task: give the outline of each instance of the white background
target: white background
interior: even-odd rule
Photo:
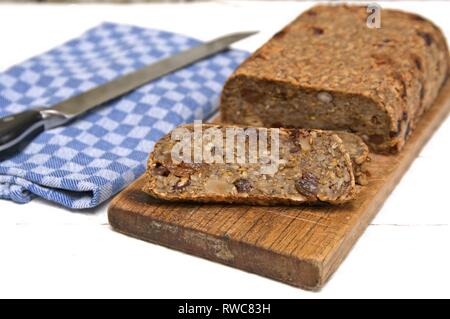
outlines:
[[[338,270],[321,292],[315,293],[305,291],[261,277],[121,235],[112,231],[107,222],[106,204],[90,211],[70,211],[38,199],[24,205],[0,200],[0,297],[126,297],[173,298],[247,298],[398,297],[450,297],[450,253],[449,162],[450,121],[448,119],[435,134],[387,201],[378,215]],[[238,48],[254,50],[284,25],[309,6],[311,2],[246,2],[216,1],[212,3],[182,4],[116,5],[0,5],[0,71],[31,56],[38,54],[71,38],[103,21],[127,23],[179,32],[205,40],[233,31],[260,30],[261,34],[237,44]],[[417,12],[436,22],[450,39],[449,2],[381,2],[383,7],[394,7]]]

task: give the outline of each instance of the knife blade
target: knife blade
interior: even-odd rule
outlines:
[[[41,132],[63,125],[84,113],[102,104],[127,93],[145,84],[162,76],[189,65],[211,55],[218,53],[226,49],[233,43],[257,33],[256,31],[229,34],[186,50],[137,70],[95,87],[80,94],[69,98],[52,106],[28,110],[12,115],[0,118],[0,154],[15,152],[17,147],[23,147]]]

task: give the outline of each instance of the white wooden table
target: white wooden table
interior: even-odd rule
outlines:
[[[112,231],[107,222],[106,211],[107,203],[88,211],[69,211],[39,199],[23,205],[0,200],[0,297],[74,297],[225,298],[246,298],[399,297],[450,297],[450,251],[447,246],[450,241],[449,181],[450,177],[450,120],[447,120],[427,145],[348,257],[323,290],[318,293],[307,292],[277,282],[124,236]],[[217,1],[210,3],[183,4],[119,5],[0,5],[0,70],[48,49],[78,35],[83,31],[103,21],[126,23],[175,31],[206,40],[233,31],[260,29],[261,34],[237,44],[238,48],[254,50],[285,24],[310,5],[310,2],[247,2]],[[420,13],[436,22],[450,39],[449,2],[381,2],[382,7],[395,7]]]

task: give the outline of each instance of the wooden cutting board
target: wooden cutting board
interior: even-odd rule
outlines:
[[[320,289],[342,261],[373,218],[415,158],[423,146],[447,115],[450,109],[450,81],[447,81],[433,107],[426,113],[401,153],[394,156],[371,155],[371,177],[367,186],[363,187],[358,197],[353,203],[337,207],[267,207],[220,205],[177,204],[158,201],[141,191],[145,179],[144,175],[115,197],[109,206],[108,215],[111,226],[119,232],[147,241],[165,246],[300,287],[315,290]]]

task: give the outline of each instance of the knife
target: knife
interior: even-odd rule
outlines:
[[[0,118],[0,155],[10,154],[28,143],[41,132],[63,125],[93,108],[129,92],[149,82],[202,59],[226,49],[233,43],[257,33],[253,31],[229,34],[186,50],[127,74],[75,96],[69,98],[52,106],[28,110],[12,115]]]

